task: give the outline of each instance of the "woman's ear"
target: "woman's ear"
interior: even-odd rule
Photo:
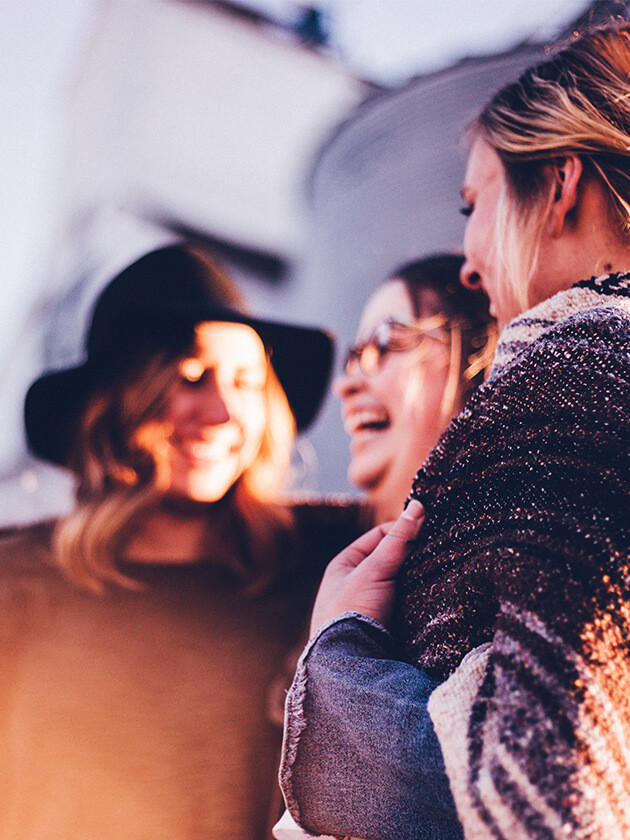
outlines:
[[[578,188],[583,172],[583,163],[577,154],[571,153],[552,164],[552,173],[554,196],[550,211],[548,222],[548,229],[551,236],[559,236],[563,231],[567,222],[567,217],[574,209],[578,202]]]

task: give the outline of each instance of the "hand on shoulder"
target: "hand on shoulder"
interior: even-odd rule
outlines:
[[[361,536],[336,556],[329,564],[322,580],[314,606],[311,623],[311,634],[315,633],[321,626],[343,612],[354,610],[385,624],[389,621],[394,601],[396,576],[410,549],[410,544],[417,536],[424,520],[424,509],[420,502],[412,499],[396,521],[377,526]]]

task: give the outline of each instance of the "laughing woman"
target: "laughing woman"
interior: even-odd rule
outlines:
[[[436,254],[401,266],[371,295],[364,308],[355,344],[348,351],[343,373],[334,383],[334,390],[341,402],[344,425],[351,438],[351,459],[348,475],[351,482],[365,492],[366,501],[373,513],[375,524],[394,519],[402,509],[418,467],[423,463],[453,415],[458,413],[488,372],[496,339],[496,326],[488,311],[488,299],[480,292],[464,288],[458,281],[463,258],[453,254]]]
[[[269,718],[270,692],[288,651],[299,641],[322,566],[333,543],[339,548],[360,531],[354,508],[286,504],[281,498],[294,432],[311,422],[327,384],[331,348],[328,336],[320,331],[262,321],[244,315],[237,292],[205,255],[186,246],[172,246],[147,254],[112,280],[99,298],[91,322],[85,363],[44,375],[30,387],[25,412],[29,442],[36,455],[69,468],[77,478],[76,506],[65,519],[20,531],[0,543],[0,839],[5,840],[138,840],[191,840],[195,838],[264,840],[271,817],[280,731]]]
[[[619,23],[586,33],[494,96],[471,128],[469,157],[463,192],[466,217],[464,284],[485,289],[502,330],[491,374],[447,430],[414,481],[412,502],[388,534],[375,529],[330,563],[312,615],[312,640],[303,655],[287,703],[286,744],[282,772],[285,796],[294,818],[312,832],[387,840],[434,839],[498,840],[623,840],[630,836],[630,481],[630,24]],[[415,545],[398,579],[398,599],[395,604],[395,576],[407,553],[410,539]]]

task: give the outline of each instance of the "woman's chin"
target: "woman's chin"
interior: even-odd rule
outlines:
[[[178,500],[182,503],[197,504],[211,504],[219,501],[225,496],[236,481],[239,476],[233,472],[200,471],[184,477],[179,481],[175,481],[167,492],[166,497],[173,500]]]
[[[369,494],[381,482],[387,466],[379,459],[364,457],[353,457],[349,466],[347,475],[350,483],[359,489]]]

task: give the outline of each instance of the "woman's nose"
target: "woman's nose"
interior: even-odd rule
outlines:
[[[213,377],[209,377],[208,381],[198,394],[197,407],[197,414],[201,421],[206,425],[220,425],[227,422],[231,419],[231,415],[226,397],[220,386]]]
[[[481,277],[467,259],[462,266],[460,272],[460,281],[463,286],[471,290],[477,290],[481,288]]]
[[[364,378],[356,361],[350,361],[342,373],[334,379],[332,387],[333,394],[340,400],[346,399],[362,387],[364,383]]]

